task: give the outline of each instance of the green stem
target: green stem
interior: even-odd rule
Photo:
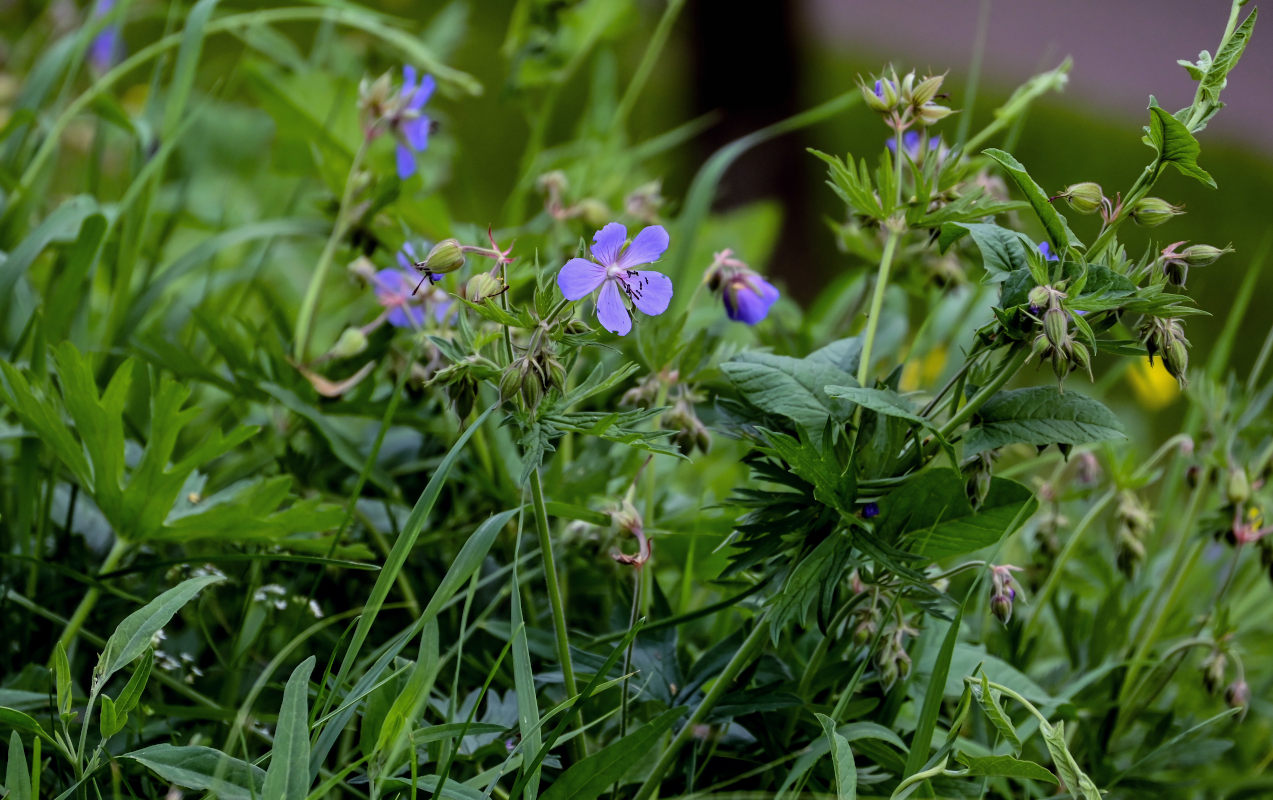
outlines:
[[[867,387],[873,348],[884,298],[888,283],[893,259],[900,234],[898,230],[890,228],[878,270],[866,327],[857,377],[860,386]]]
[[[938,431],[943,438],[949,437],[958,427],[966,422],[996,393],[1013,378],[1028,359],[1030,352],[1028,348],[1018,345],[1004,360],[991,380],[979,389],[977,393],[944,424]]]
[[[688,720],[661,755],[632,800],[650,800],[655,794],[664,775],[671,766],[680,750],[688,741],[697,727],[704,722],[707,716],[721,699],[741,672],[755,658],[762,646],[768,630],[769,617],[766,609],[757,619],[753,628]]]
[[[294,358],[299,364],[307,361],[307,352],[323,283],[338,246],[343,239],[350,226],[349,211],[353,197],[356,178],[372,138],[370,131],[363,138],[352,160],[343,191],[335,222],[313,273],[297,317]]]
[[[651,37],[641,60],[614,114],[612,128],[616,132],[621,133],[626,120],[658,60],[659,55],[664,47],[685,0],[669,0],[667,5]]]
[[[530,485],[541,553],[554,628],[555,641],[558,659],[562,667],[564,688],[567,696],[574,697],[578,692],[569,647],[569,641],[563,600],[558,579],[541,479],[539,469],[530,472]],[[583,737],[576,737],[575,742]]]
[[[87,591],[70,618],[58,641],[63,647],[69,649],[72,642],[75,638],[100,597],[100,587],[92,586]],[[124,539],[117,537],[111,549],[97,572],[102,574],[111,572],[122,560],[131,545]]]

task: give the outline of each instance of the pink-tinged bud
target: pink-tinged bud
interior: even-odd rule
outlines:
[[[1226,702],[1230,707],[1235,708],[1245,709],[1249,706],[1250,698],[1250,690],[1248,684],[1243,680],[1240,679],[1228,685],[1225,691],[1225,698]]]

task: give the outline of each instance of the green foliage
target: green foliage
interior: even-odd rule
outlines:
[[[1034,104],[1064,86],[1070,62],[1033,77],[987,114],[974,104],[976,80],[886,70],[686,164],[716,116],[676,121],[686,3],[523,2],[499,11],[458,2],[389,14],[352,2],[245,9],[202,0],[154,13],[11,3],[0,9],[0,730],[8,734],[2,792],[8,797],[159,797],[172,790],[224,798],[1255,797],[1266,790],[1271,335],[1252,365],[1232,358],[1263,255],[1243,252],[1246,279],[1225,295],[1230,237],[1203,215],[1165,215],[1163,243],[1133,233],[1144,200],[1174,208],[1167,165],[1214,188],[1200,164],[1203,135],[1255,24],[1234,1],[1216,55],[1182,63],[1198,84],[1194,102],[1173,115],[1149,99],[1152,158],[1131,186],[1040,155]],[[806,149],[832,191],[737,204],[758,147]],[[875,119],[872,149],[851,152],[829,124]],[[826,223],[824,250],[793,237],[793,209]],[[104,30],[123,43],[122,63],[100,64]],[[1231,188],[1231,156],[1210,153],[1204,163]],[[1153,404],[1173,398],[1186,409],[1183,421]],[[628,336],[595,320],[632,317]],[[1225,319],[1217,344],[1199,317]],[[604,287],[585,292],[586,260]]]

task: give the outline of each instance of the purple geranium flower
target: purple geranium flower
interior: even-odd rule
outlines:
[[[622,298],[625,294],[635,308],[650,316],[661,314],[666,310],[673,295],[672,279],[662,273],[634,268],[658,260],[668,247],[670,237],[662,226],[649,226],[640,231],[626,248],[627,230],[621,223],[609,223],[595,233],[591,250],[592,260],[577,258],[569,260],[558,273],[558,285],[567,300],[579,300],[601,287],[597,302],[597,316],[603,327],[621,336],[631,331],[630,313]]]
[[[408,272],[391,268],[378,271],[373,279],[378,302],[387,309],[387,320],[393,327],[421,327],[424,322],[424,306],[431,306],[435,321],[441,322],[445,319],[453,302],[449,296],[440,289],[430,287],[428,291],[414,292],[418,282],[415,276]]]
[[[716,254],[706,279],[710,289],[721,293],[727,316],[732,320],[754,325],[763,320],[771,307],[780,297],[779,290],[741,261],[733,257],[731,250],[727,249]]]
[[[403,107],[394,127],[399,137],[396,156],[398,177],[404,181],[416,173],[416,154],[426,149],[433,121],[420,110],[430,98],[436,87],[435,78],[427,74],[418,80],[416,68],[407,64],[403,69],[404,80],[401,91]]]
[[[1046,261],[1050,262],[1059,261],[1059,256],[1053,253],[1048,241],[1042,241],[1037,246],[1039,251],[1044,257]]]
[[[112,24],[103,28],[93,40],[89,49],[88,57],[91,68],[99,74],[106,72],[120,60],[122,53],[122,43],[119,26]],[[92,13],[93,18],[99,19],[110,13],[115,4],[115,0],[96,0]]]
[[[902,144],[905,154],[909,155],[913,161],[918,161],[921,155],[921,135],[916,131],[911,130],[904,133],[902,139]],[[940,152],[941,137],[933,137],[928,140],[927,146],[929,151],[938,151],[940,156],[945,154]],[[885,143],[890,152],[896,153],[897,145],[895,137],[888,137]]]

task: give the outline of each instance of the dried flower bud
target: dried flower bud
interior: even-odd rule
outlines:
[[[1145,197],[1136,202],[1130,210],[1130,217],[1135,223],[1147,227],[1155,227],[1168,221],[1173,217],[1184,213],[1183,207],[1174,205],[1161,198],[1153,197]]]
[[[1249,705],[1250,699],[1250,690],[1248,684],[1243,680],[1240,679],[1228,685],[1225,690],[1225,699],[1227,704],[1231,707],[1244,709]]]
[[[1098,183],[1088,181],[1074,184],[1066,187],[1058,196],[1066,202],[1073,210],[1081,214],[1091,214],[1101,210],[1104,199],[1102,189]]]

